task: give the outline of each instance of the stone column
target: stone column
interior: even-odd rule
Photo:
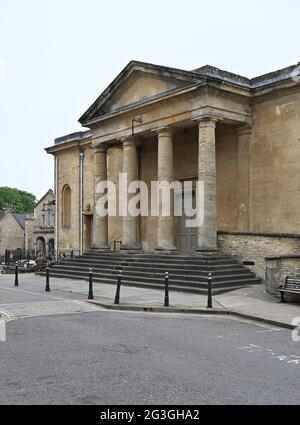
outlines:
[[[93,234],[93,248],[102,251],[106,251],[110,249],[108,245],[108,216],[104,217],[100,216],[97,212],[97,201],[104,195],[97,192],[97,186],[99,182],[107,180],[107,146],[103,145],[99,145],[94,148],[94,201]]]
[[[249,144],[252,131],[251,126],[244,126],[238,128],[237,132],[238,136],[237,145],[237,181],[236,192],[238,212],[238,231],[243,232],[250,232],[250,222],[249,199],[250,195],[249,172]]]
[[[197,199],[197,206],[198,212],[202,208],[203,223],[199,223],[198,234],[198,246],[197,251],[202,252],[213,252],[218,250],[217,245],[217,217],[216,194],[216,164],[215,141],[215,135],[216,119],[207,117],[198,120],[198,181],[204,183],[204,198]]]
[[[163,253],[172,252],[177,250],[174,244],[174,197],[172,190],[170,194],[170,216],[162,216],[163,208],[162,189],[164,185],[167,185],[173,182],[173,139],[172,130],[169,128],[164,128],[159,130],[158,131],[158,166],[157,175],[159,187],[159,212],[157,234],[157,246],[156,250]]]
[[[128,185],[132,182],[138,180],[138,162],[137,147],[139,142],[137,138],[132,137],[122,140],[123,150],[123,173],[126,173]],[[129,213],[127,208],[127,213],[122,219],[122,250],[129,251],[141,250],[141,246],[138,243],[138,217],[133,216]],[[131,199],[135,194],[127,193],[128,205]]]

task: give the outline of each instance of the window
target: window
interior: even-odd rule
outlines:
[[[65,185],[62,191],[62,227],[71,227],[71,189],[69,185]]]

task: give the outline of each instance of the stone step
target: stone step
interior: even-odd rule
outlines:
[[[181,286],[187,286],[196,287],[202,285],[207,286],[207,277],[187,276],[170,276],[169,280],[170,284],[173,284]],[[164,275],[152,274],[151,275],[147,274],[143,276],[139,276],[134,273],[129,272],[122,275],[122,281],[127,281],[127,280],[144,283],[159,283],[164,284]],[[255,280],[252,276],[250,277],[246,275],[238,276],[227,275],[220,278],[213,279],[213,283],[215,287],[218,287],[226,285],[229,283],[232,285],[239,284],[245,282],[251,282]],[[117,280],[118,272],[103,272],[101,273],[93,273],[94,280],[103,279],[113,279]],[[61,268],[59,271],[55,270],[53,274],[58,274],[65,275],[63,274],[72,275],[77,277],[81,276],[82,279],[87,279],[88,275],[86,272],[71,272],[70,270]],[[53,275],[52,269],[49,274]]]
[[[95,282],[116,284],[118,272],[122,270],[122,280],[123,284],[140,287],[155,288],[164,288],[165,271],[169,271],[169,284],[173,289],[199,293],[202,291],[207,292],[207,282],[208,272],[212,272],[214,293],[221,290],[224,292],[233,288],[246,286],[261,283],[251,271],[239,263],[235,258],[221,254],[192,256],[139,254],[129,255],[125,254],[103,253],[93,251],[72,259],[67,259],[60,264],[51,267],[50,274],[52,276],[87,280],[89,268],[93,269],[93,277]]]
[[[97,258],[114,259],[112,260],[121,259],[131,259],[135,261],[142,259],[154,261],[158,261],[162,259],[181,261],[190,260],[203,260],[207,261],[214,260],[231,260],[232,256],[216,254],[212,255],[174,255],[170,254],[166,255],[150,254],[124,254],[112,253],[108,254],[106,253],[102,254],[98,253],[92,253],[85,253],[82,255],[74,258]]]
[[[165,270],[163,269],[159,270],[151,268],[146,269],[136,268],[133,266],[128,267],[120,266],[121,267],[111,268],[95,267],[92,269],[94,274],[98,274],[109,273],[118,274],[119,271],[122,271],[123,275],[130,273],[133,273],[138,276],[165,276]],[[220,280],[224,278],[224,276],[231,276],[238,279],[240,275],[241,276],[255,277],[252,273],[247,270],[241,267],[237,267],[219,271],[214,271],[212,274],[214,280]],[[169,276],[177,276],[188,280],[197,279],[207,279],[208,274],[209,272],[207,270],[198,272],[186,269],[184,270],[173,270],[169,271]],[[64,264],[60,266],[55,266],[51,269],[77,271],[75,272],[88,273],[89,268],[81,265],[72,265]]]
[[[182,254],[156,254],[136,253],[132,254],[124,253],[116,253],[112,252],[108,253],[100,253],[87,251],[81,255],[81,257],[85,256],[94,257],[117,258],[151,258],[153,259],[158,258],[181,259],[186,260],[184,259],[201,258],[207,259],[214,258],[219,258],[221,259],[232,258],[232,256],[218,253],[208,254],[180,255]]]
[[[228,273],[229,269],[232,272],[236,272],[253,273],[245,268],[237,264],[231,265],[219,266],[213,266],[208,269],[207,265],[203,266],[177,266],[165,264],[163,265],[155,266],[155,269],[157,272],[164,273],[167,271],[170,273],[179,273],[183,274],[187,272],[194,274],[201,273],[203,274],[211,272],[214,274]],[[153,267],[148,264],[115,264],[111,265],[105,264],[97,264],[77,262],[72,263],[64,262],[59,265],[53,266],[57,268],[63,267],[86,270],[90,268],[94,270],[131,270],[153,272]]]
[[[66,262],[74,264],[78,263],[93,264],[122,264],[120,263],[129,264],[151,264],[151,266],[155,265],[173,265],[182,266],[186,265],[190,266],[194,265],[195,266],[208,265],[212,266],[217,265],[235,265],[239,263],[231,259],[223,260],[213,260],[209,261],[199,260],[184,260],[177,261],[164,258],[158,260],[154,260],[148,259],[148,260],[121,258],[123,259],[114,259],[114,260],[103,258],[104,257],[87,258],[83,256],[72,259],[67,259],[62,262],[66,264]]]

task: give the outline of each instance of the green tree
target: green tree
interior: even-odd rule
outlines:
[[[26,213],[32,211],[37,201],[36,197],[32,194],[15,188],[5,187],[0,187],[0,209],[4,207],[6,203],[11,205],[13,213]]]

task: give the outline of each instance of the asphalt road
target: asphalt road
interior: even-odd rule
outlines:
[[[81,298],[72,294],[36,293],[22,289],[0,286],[0,308],[11,315],[11,320],[6,324],[7,342],[0,342],[0,404],[251,404],[300,404],[300,343],[292,342],[291,331],[225,317],[214,317],[115,312],[102,310],[88,304]]]

